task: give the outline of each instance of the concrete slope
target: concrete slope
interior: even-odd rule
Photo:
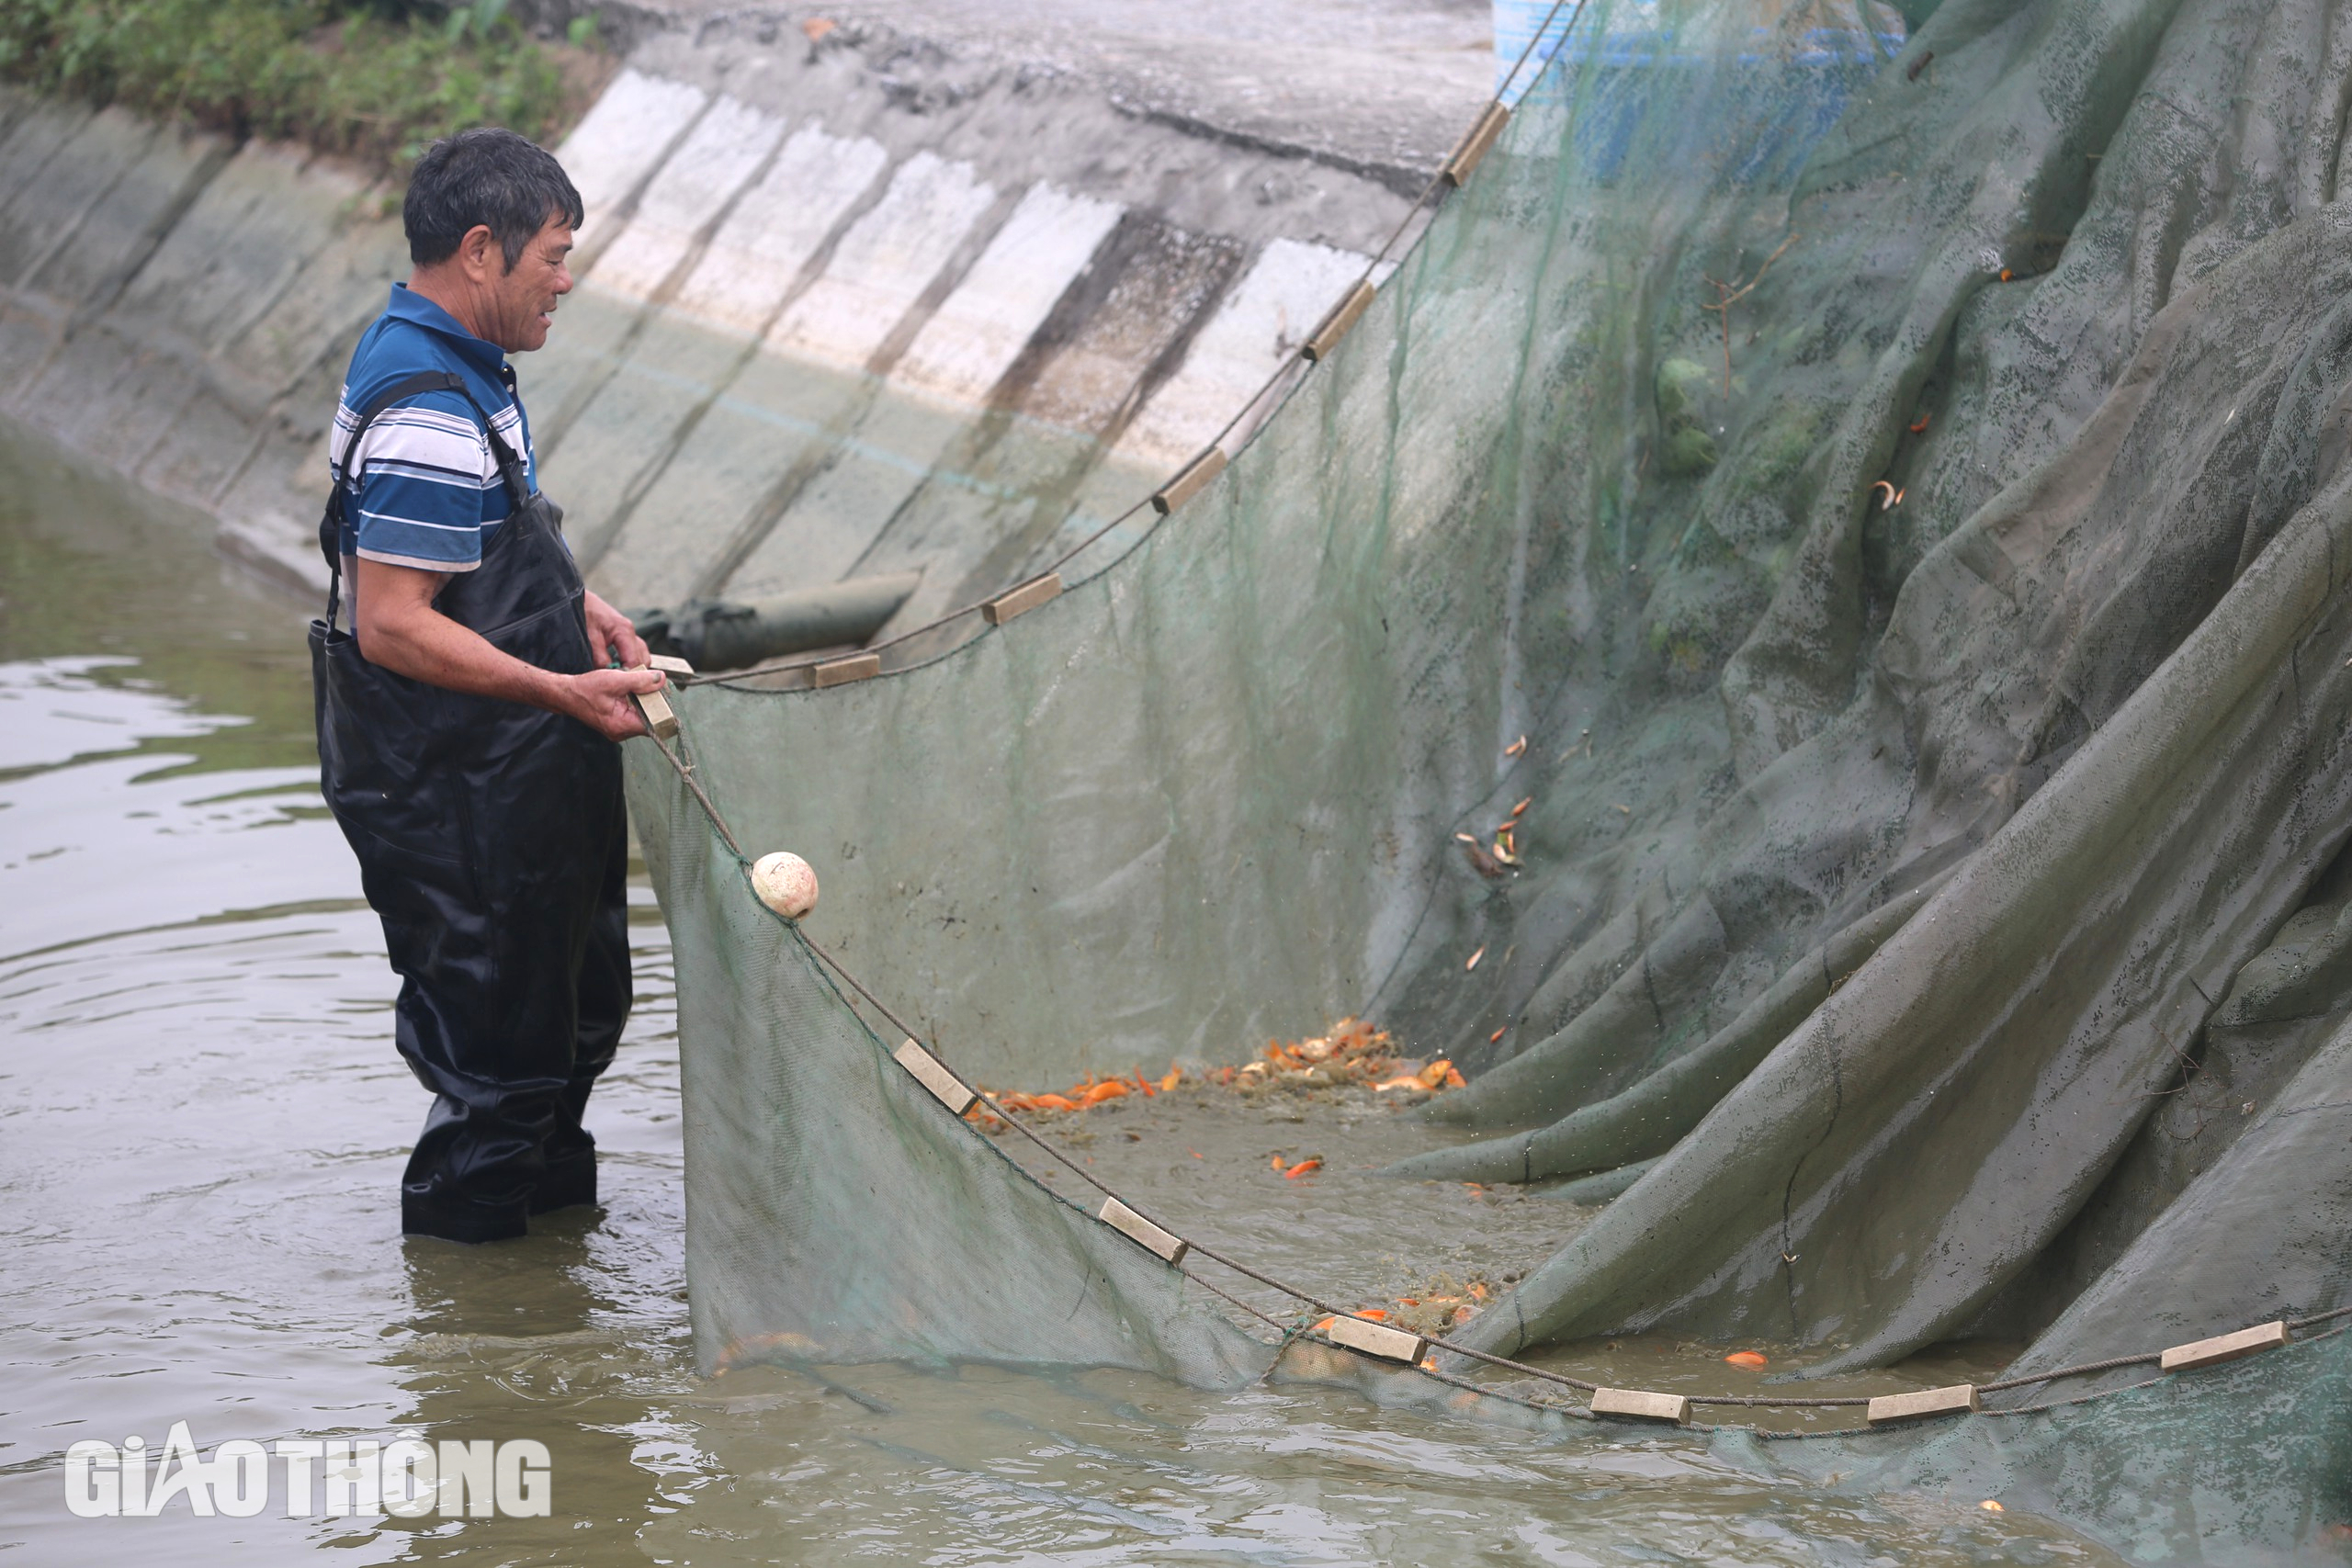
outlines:
[[[910,6],[942,37],[894,30],[869,8],[839,24],[639,12],[639,37],[627,63],[560,149],[585,200],[579,274],[548,348],[519,362],[546,484],[564,505],[575,549],[607,595],[630,604],[765,592],[917,568],[924,574],[893,628],[912,625],[1036,570],[1039,565],[1138,502],[1215,435],[1347,288],[1410,207],[1416,170],[1385,161],[1376,137],[1343,130],[1320,141],[1274,133],[1262,94],[1228,92],[1221,128],[1198,114],[1137,107],[1139,87],[1116,36],[1091,66],[1066,42],[976,29],[949,8]],[[324,433],[344,360],[406,260],[390,193],[346,167],[274,146],[221,139],[18,95],[0,98],[0,411],[212,513],[225,547],[292,583],[322,577],[310,539],[324,466]],[[1488,81],[1485,55],[1461,50],[1435,87],[1475,114]],[[1386,152],[1421,152],[1436,118],[1424,101]],[[1429,52],[1430,29],[1399,27],[1400,57]],[[1263,75],[1287,83],[1272,54],[1249,51]]]

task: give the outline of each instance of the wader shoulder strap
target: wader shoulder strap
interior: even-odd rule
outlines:
[[[466,391],[462,379],[450,372],[435,370],[414,373],[387,387],[363,408],[334,467],[339,477],[333,485],[318,529],[318,542],[331,576],[326,621],[331,630],[335,625],[340,606],[341,568],[341,536],[345,514],[345,489],[356,498],[361,476],[351,471],[351,461],[366,434],[376,419],[391,406],[424,392],[441,390]]]

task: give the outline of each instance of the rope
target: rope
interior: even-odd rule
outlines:
[[[795,932],[800,941],[907,1038],[911,1040],[919,1038],[915,1031],[904,1023],[828,952],[795,926]]]
[[[692,764],[661,738],[650,733],[650,728],[647,734],[678,774],[681,780],[701,806],[711,824],[740,864],[749,865],[750,862],[723,817],[693,773]]]
[[[2352,1304],[2343,1307],[2301,1318],[2288,1320],[2286,1325],[2290,1331],[2299,1331],[2308,1326],[2352,1315]]]
[[[2128,1366],[2160,1361],[2162,1351],[2120,1357],[2062,1369],[2045,1373],[2026,1375],[1979,1385],[1979,1393],[1993,1393],[2050,1382],[2067,1377],[2091,1374]]]
[[[1274,1328],[1283,1336],[1277,1348],[1277,1353],[1300,1333],[1295,1325],[1286,1325],[1280,1320],[1190,1271],[1179,1269],[1192,1280],[1233,1306]]]
[[[1579,22],[1588,0],[1555,0],[1501,84],[1482,110],[1480,118],[1497,107],[1507,107],[1507,95],[1563,9],[1569,9],[1569,21],[1559,36],[1562,45]],[[1443,167],[1431,175],[1407,211],[1340,299],[1369,284],[1374,276],[1445,185]],[[1305,358],[1303,351],[1287,355],[1179,473],[1222,443],[1283,380],[1313,362]],[[739,681],[807,668],[824,660],[809,654],[798,654],[735,671],[674,677],[680,686],[707,683],[727,685]],[[989,599],[956,607],[916,627],[864,647],[863,652],[878,654],[981,612]],[[1032,579],[1056,572],[1148,506],[1152,496],[1146,496],[1091,533],[1035,573]]]

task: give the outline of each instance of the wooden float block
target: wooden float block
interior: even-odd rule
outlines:
[[[1359,280],[1301,348],[1303,357],[1312,364],[1324,358],[1351,329],[1373,301],[1376,291],[1369,280]]]
[[[982,617],[990,625],[999,626],[1059,596],[1065,591],[1058,572],[1051,572],[1032,580],[981,605]]]
[[[1427,1343],[1421,1337],[1354,1316],[1340,1314],[1327,1321],[1321,1331],[1338,1344],[1377,1358],[1410,1364],[1419,1361]]]
[[[672,676],[691,676],[695,672],[692,664],[684,659],[673,656],[654,654],[649,656],[648,666]]]
[[[960,1117],[967,1111],[978,1098],[978,1094],[957,1077],[940,1061],[914,1040],[909,1038],[894,1053],[894,1059],[955,1114]]]
[[[812,682],[815,688],[823,689],[872,678],[880,672],[880,660],[878,655],[869,653],[845,657],[819,663],[812,668]]]
[[[1678,1424],[1688,1421],[1690,1404],[1688,1397],[1677,1394],[1602,1387],[1595,1390],[1590,1398],[1590,1408],[1594,1416],[1660,1421]]]
[[[664,740],[672,739],[679,733],[680,724],[673,711],[662,693],[658,691],[633,694],[649,731],[656,738]]]
[[[1114,1197],[1106,1199],[1097,1217],[1172,1265],[1180,1265],[1189,1249],[1189,1243],[1137,1213]]]
[[[2160,1365],[2163,1371],[2194,1369],[2231,1361],[2287,1344],[2288,1340],[2285,1322],[2277,1321],[2236,1332],[2170,1348],[2163,1351]]]
[[[1510,110],[1498,101],[1490,105],[1441,168],[1441,176],[1450,186],[1462,186],[1507,126]]]
[[[1867,1421],[1873,1427],[1899,1422],[1980,1411],[1981,1403],[1975,1385],[1963,1384],[1872,1398],[1866,1409]]]
[[[1212,446],[1190,463],[1151,497],[1151,504],[1161,516],[1171,514],[1213,481],[1227,466],[1227,458],[1221,447]]]

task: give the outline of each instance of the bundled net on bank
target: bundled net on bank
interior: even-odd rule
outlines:
[[[2351,217],[2342,199],[2352,35],[2326,6],[2189,0],[1951,0],[1892,10],[1596,1],[1555,13],[1512,114],[1362,310],[1273,389],[1272,415],[1170,491],[1166,518],[1065,562],[1054,584],[884,649],[872,679],[715,679],[676,694],[692,786],[659,751],[632,748],[631,800],[676,945],[688,1142],[688,1270],[702,1360],[931,1357],[1134,1366],[1214,1386],[1262,1374],[1274,1350],[1200,1280],[1032,1179],[924,1087],[793,928],[761,907],[697,787],[748,853],[794,847],[822,867],[821,941],[966,1082],[1041,1082],[1171,1056],[1205,1061],[1356,1011],[1469,1074],[1431,1112],[1487,1134],[1398,1173],[1526,1184],[1614,1169],[1637,1176],[1586,1231],[1459,1334],[1464,1348],[1508,1356],[1581,1336],[1646,1329],[1808,1346],[1815,1371],[1875,1366],[1965,1337],[2019,1341],[2024,1376],[2352,1303],[2352,618]],[[2302,1549],[2352,1515],[2352,1406],[2343,1340],[2320,1325],[2243,1368],[1849,1454],[1881,1480],[1990,1474],[2169,1551],[2210,1528],[2250,1551]],[[2139,1363],[1984,1400],[2037,1406],[2151,1379]],[[2117,1495],[2129,1475],[2187,1476],[2190,1503]]]

